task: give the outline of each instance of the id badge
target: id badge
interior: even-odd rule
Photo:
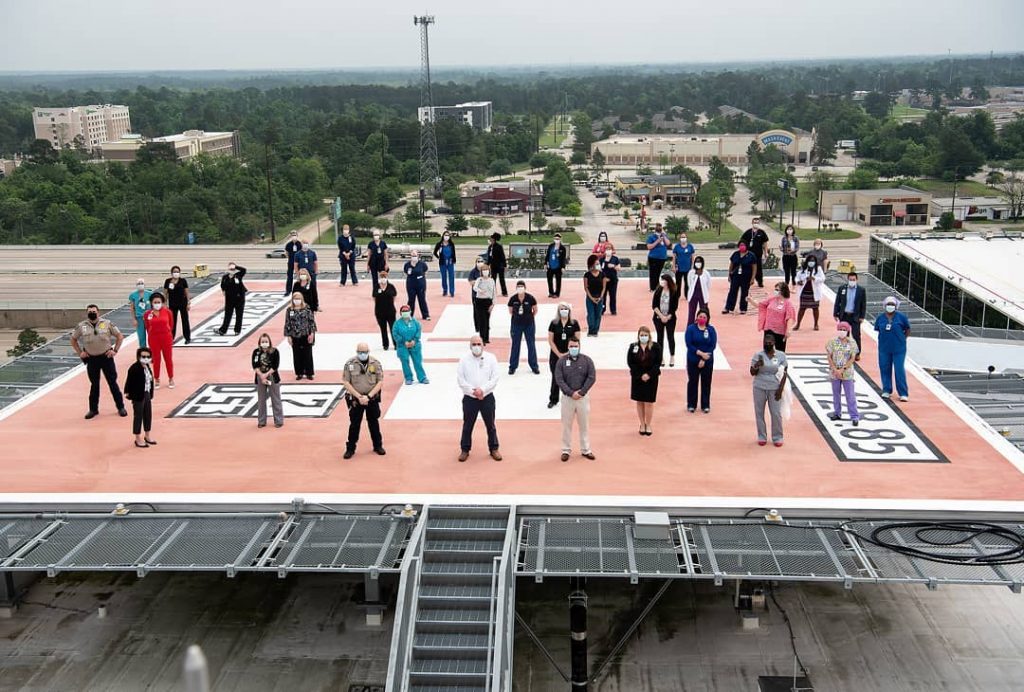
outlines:
[[[885,331],[891,331],[892,327],[892,323],[888,323],[887,325],[886,323]]]
[[[523,315],[524,313],[524,309],[522,305],[519,306],[518,313],[519,315]]]

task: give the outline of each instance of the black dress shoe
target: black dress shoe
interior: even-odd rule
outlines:
[[[386,450],[382,447],[378,447],[373,449],[374,452],[378,455],[382,456],[386,455]]]
[[[118,409],[118,415],[121,417],[127,417],[128,413],[126,409],[122,407],[122,408]]]
[[[348,449],[344,452],[343,457],[343,459],[350,459],[354,454],[354,450]]]
[[[91,419],[99,415],[99,411],[90,411],[83,417],[87,420]]]
[[[551,402],[549,401],[547,405],[547,408],[550,409],[556,406],[558,402]]]

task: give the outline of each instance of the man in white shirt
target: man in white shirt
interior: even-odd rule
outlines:
[[[470,352],[460,359],[457,371],[458,384],[463,393],[463,424],[458,461],[463,462],[468,458],[472,443],[472,435],[478,415],[482,416],[487,433],[490,456],[496,461],[500,461],[499,444],[495,423],[495,411],[496,405],[493,392],[498,382],[498,368],[496,356],[484,351],[484,344],[480,335],[476,334],[470,339]]]

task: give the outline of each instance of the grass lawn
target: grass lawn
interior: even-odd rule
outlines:
[[[475,230],[466,231],[454,238],[455,244],[461,246],[483,246],[487,244],[487,236],[496,231],[501,232],[500,228],[496,226],[484,233],[478,235]],[[546,244],[552,242],[553,236],[547,233],[534,232],[532,236],[522,235],[516,235],[514,230],[508,234],[502,233],[502,243],[506,245],[511,242],[521,242],[542,243]],[[570,245],[575,245],[583,242],[579,234],[574,231],[568,231],[562,230],[561,235],[563,243]],[[438,237],[432,237],[428,239],[432,243],[437,243]]]
[[[954,183],[936,179],[919,179],[911,181],[910,185],[939,197],[952,197]],[[970,180],[956,182],[957,196],[999,196],[1001,192],[978,182]]]
[[[294,219],[290,222],[284,225],[276,226],[276,232],[282,236],[286,236],[292,230],[298,229],[306,225],[316,221],[316,219],[327,215],[326,204],[323,208],[315,209]],[[330,227],[333,238],[333,226],[331,222],[327,220],[326,225]],[[325,225],[321,224],[322,228]]]
[[[566,136],[566,131],[569,125],[569,121],[567,118],[562,126],[562,133],[556,134],[557,127],[562,119],[560,115],[556,115],[545,127],[541,135],[539,142],[540,147],[558,148]]]
[[[802,243],[817,237],[837,240],[858,238],[863,234],[858,231],[847,229],[842,229],[834,231],[828,231],[823,229],[819,232],[816,225],[812,227],[796,229],[797,237],[801,239]],[[727,241],[734,241],[739,239],[745,229],[741,229],[728,220],[723,225],[722,238]],[[697,243],[702,242],[694,236],[705,234],[697,234],[691,233],[688,238]],[[773,232],[777,233],[777,223],[772,228]]]

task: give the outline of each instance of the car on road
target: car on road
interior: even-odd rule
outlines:
[[[449,207],[445,206],[438,206],[433,208],[433,213],[438,214],[451,214],[453,210]]]
[[[265,253],[265,258],[280,259],[287,258],[287,254],[284,248],[277,248],[272,250]]]
[[[610,194],[607,190],[603,190],[599,189],[594,191],[594,196],[597,198],[606,198],[610,196]]]

